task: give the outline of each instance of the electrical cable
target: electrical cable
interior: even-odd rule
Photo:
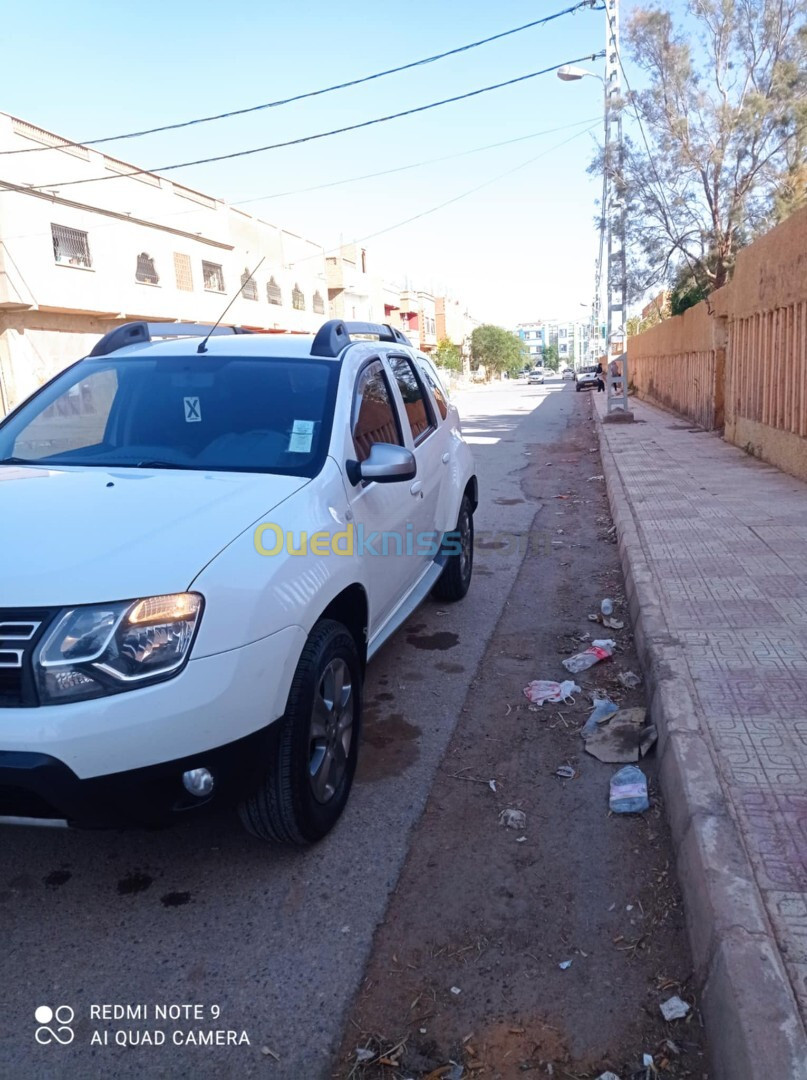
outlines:
[[[449,199],[399,222],[372,233],[356,239],[353,243],[363,243],[395,230],[422,218],[428,216],[477,192],[488,186],[517,172],[574,140],[595,130],[596,124],[546,149],[539,154]],[[314,256],[308,256],[286,265],[287,270],[313,258],[319,257],[319,253]],[[339,253],[340,247],[324,251],[326,255]]]
[[[435,62],[527,30],[543,25],[584,8],[596,9],[593,0],[582,0],[574,5],[550,15],[462,46],[409,63],[313,91],[305,92],[283,99],[213,115],[137,131],[79,142],[65,141],[59,145],[0,151],[0,155],[18,154],[70,147],[84,147],[150,135],[234,117],[281,106],[363,84],[381,78]]]
[[[44,190],[105,181],[146,174],[159,174],[187,167],[240,158],[272,150],[305,143],[364,128],[404,117],[421,113],[444,105],[472,98],[488,92],[517,84],[555,71],[564,66],[598,59],[605,55],[601,52],[580,57],[533,72],[445,99],[362,122],[323,132],[260,147],[147,169],[138,169],[128,172],[38,185],[31,185],[33,190]]]
[[[229,205],[241,205],[336,187],[351,183],[398,173],[433,164],[525,141],[545,135],[591,123],[600,118],[592,117],[581,121],[482,146],[477,147],[372,173],[349,177],[316,185],[237,200],[230,201]]]
[[[284,195],[298,194],[386,175],[472,154],[517,143],[560,131],[567,131],[585,124],[590,124],[600,118],[592,117],[577,122],[482,146],[470,148],[453,154],[412,163],[389,170],[347,178],[312,187],[265,195],[239,200],[222,200],[229,206],[233,206],[273,199]],[[49,198],[44,194],[22,185],[0,178],[0,193],[34,194],[41,198]],[[28,239],[34,237],[52,235],[48,229],[39,231],[19,234],[5,234],[4,240]],[[164,216],[159,223],[181,217],[196,214],[197,209],[185,209]],[[106,226],[93,225],[95,229],[124,225],[129,222],[121,220]],[[98,208],[87,206],[77,203],[67,203],[78,208],[99,212]],[[593,131],[593,126],[577,134],[587,133]],[[135,219],[138,224],[149,224],[149,222]],[[109,210],[109,216],[119,216]]]

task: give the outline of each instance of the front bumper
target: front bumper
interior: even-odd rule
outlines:
[[[71,822],[122,817],[141,821],[153,801],[159,819],[182,808],[184,793],[180,776],[187,768],[208,767],[203,759],[215,760],[223,780],[242,771],[239,763],[250,756],[249,737],[261,742],[261,735],[285,710],[291,681],[307,636],[302,628],[293,626],[247,646],[191,661],[174,679],[118,695],[57,706],[0,709],[0,816],[44,818],[56,816]],[[137,804],[134,816],[126,811]]]
[[[46,754],[0,751],[0,824],[12,821],[34,824],[60,824],[88,828],[139,826],[153,827],[166,824],[184,812],[201,810],[212,805],[231,805],[250,791],[257,783],[273,749],[273,730],[271,726],[232,743],[171,762],[82,780],[60,760]],[[207,768],[214,777],[213,791],[205,797],[195,797],[186,790],[182,782],[182,773],[194,768]]]

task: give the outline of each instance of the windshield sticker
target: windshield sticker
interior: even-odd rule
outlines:
[[[313,438],[314,426],[315,421],[305,420],[295,420],[289,442],[288,452],[293,453],[309,453],[310,451]]]
[[[200,401],[199,397],[184,397],[184,401],[185,421],[189,423],[194,422],[201,422],[201,414]]]

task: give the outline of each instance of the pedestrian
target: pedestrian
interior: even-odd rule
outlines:
[[[604,375],[604,371],[601,360],[599,361],[596,368],[597,384],[597,392],[599,393],[604,391],[605,385],[603,377]]]

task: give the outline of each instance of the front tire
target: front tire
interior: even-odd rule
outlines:
[[[462,500],[456,528],[446,535],[443,545],[449,545],[452,553],[448,555],[444,568],[433,589],[433,595],[438,599],[450,602],[460,601],[467,594],[472,577],[474,532],[473,523],[473,508],[470,498],[466,494]]]
[[[322,839],[336,823],[346,805],[356,768],[361,725],[362,673],[356,642],[342,623],[324,619],[314,626],[298,663],[284,716],[277,723],[269,762],[259,787],[239,804],[238,813],[245,828],[256,837],[274,843],[303,847]]]

